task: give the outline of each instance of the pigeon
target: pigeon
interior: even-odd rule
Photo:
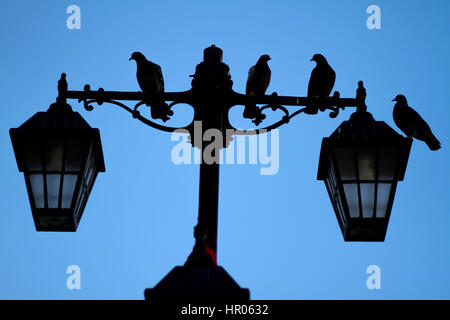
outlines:
[[[356,91],[356,99],[361,102],[365,102],[366,96],[367,95],[366,90],[365,90],[363,81],[358,81],[358,87]]]
[[[329,96],[333,88],[335,81],[336,76],[335,72],[332,68],[328,63],[324,56],[320,54],[314,54],[311,60],[316,62],[316,67],[312,70],[308,86],[308,98],[325,98]],[[310,114],[317,114],[318,110],[318,105],[310,105],[305,109],[305,113]]]
[[[66,73],[62,73],[60,79],[59,81],[58,79],[58,84],[57,89],[58,87],[58,92],[67,92],[68,88],[68,85],[66,79]]]
[[[269,85],[271,76],[271,71],[269,67],[267,62],[271,59],[269,55],[265,54],[260,57],[257,62],[255,66],[252,66],[249,70],[248,77],[246,85],[246,96],[259,96],[264,95]]]
[[[146,59],[146,58],[141,52],[133,52],[129,60],[135,60],[137,65],[137,71],[136,75],[138,83],[144,95],[144,101],[147,106],[151,106],[151,114],[154,119],[161,118],[164,122],[169,119],[168,115],[173,115],[173,113],[163,99],[164,89],[164,80],[160,66]]]
[[[271,71],[269,67],[267,62],[271,60],[270,55],[264,54],[257,61],[256,65],[252,66],[249,70],[248,76],[246,84],[246,95],[252,99],[256,97],[264,95],[269,85],[271,76]],[[253,119],[255,118],[254,122],[258,125],[265,117],[255,103],[251,102],[245,106],[244,112],[243,114],[244,118],[248,118]]]
[[[441,148],[440,143],[434,135],[431,130],[429,126],[417,112],[413,108],[409,107],[405,96],[400,94],[391,101],[396,101],[393,111],[393,117],[394,121],[398,128],[402,130],[408,138],[413,138],[413,137],[426,143],[430,150],[434,151]]]
[[[364,89],[364,84],[362,80],[358,81],[358,87],[356,91],[356,99],[358,102],[357,111],[365,112],[367,111],[367,107],[365,104],[366,95],[367,95],[365,87]],[[333,94],[336,95],[336,92]]]
[[[66,103],[66,99],[65,96],[68,89],[68,85],[66,79],[66,74],[64,73],[62,73],[60,79],[58,82],[57,88],[58,92],[57,102],[65,104]]]

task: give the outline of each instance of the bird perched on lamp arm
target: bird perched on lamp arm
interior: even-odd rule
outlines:
[[[328,63],[325,57],[321,54],[315,54],[310,60],[316,62],[316,67],[312,70],[308,86],[308,94],[307,94],[309,98],[317,99],[329,97],[334,85],[336,76],[335,72],[332,68]],[[310,114],[317,114],[320,106],[316,102],[306,107],[305,113]]]
[[[393,111],[393,118],[396,125],[400,129],[405,133],[407,137],[411,138],[415,138],[422,141],[426,143],[430,150],[434,151],[440,149],[441,147],[439,140],[435,137],[431,130],[429,126],[417,112],[408,105],[407,100],[405,96],[399,93],[392,101],[396,101]]]
[[[141,52],[133,52],[129,60],[135,60],[137,65],[137,70],[136,75],[138,83],[144,95],[144,101],[146,105],[151,107],[151,114],[152,118],[167,121],[173,113],[163,99],[164,89],[164,80],[160,66],[146,59],[146,58]]]
[[[266,117],[260,110],[253,101],[254,98],[260,96],[264,95],[269,85],[271,76],[271,71],[268,65],[268,61],[271,60],[270,55],[264,54],[257,61],[256,65],[252,66],[249,70],[248,76],[246,84],[246,94],[249,98],[249,103],[245,107],[243,115],[244,118],[255,119],[253,121],[256,125],[260,124],[262,120],[266,118]]]

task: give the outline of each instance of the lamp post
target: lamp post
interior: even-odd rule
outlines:
[[[121,107],[142,123],[159,130],[170,132],[184,128],[189,134],[193,147],[200,148],[202,159],[207,147],[202,139],[204,132],[210,129],[218,130],[223,138],[221,147],[226,148],[229,141],[227,130],[232,129],[233,135],[245,134],[231,125],[228,118],[229,110],[235,106],[251,103],[262,105],[258,110],[280,110],[285,114],[279,121],[246,134],[261,134],[281,126],[305,111],[308,104],[321,105],[320,111],[330,111],[329,116],[334,118],[347,107],[356,107],[357,111],[328,138],[323,139],[318,178],[324,180],[345,239],[352,241],[380,241],[384,239],[397,181],[403,179],[411,142],[400,136],[383,122],[376,122],[366,110],[364,86],[359,82],[356,98],[341,98],[338,91],[328,98],[316,98],[264,95],[253,99],[233,91],[229,67],[222,62],[222,50],[214,45],[204,50],[204,61],[197,65],[190,91],[164,93],[164,100],[170,102],[169,108],[179,103],[188,104],[194,109],[194,120],[188,125],[179,129],[159,124],[141,115],[139,108],[144,104],[142,92],[128,92],[106,91],[101,88],[93,92],[88,84],[83,91],[68,91],[64,73],[59,83],[57,102],[45,113],[39,113],[20,127],[10,131],[19,170],[24,172],[34,218],[37,230],[50,231],[75,231],[97,173],[105,170],[98,129],[91,129],[78,113],[73,113],[66,99],[78,99],[88,111],[94,110],[93,103],[100,105],[108,103]],[[242,289],[216,261],[217,249],[218,196],[219,186],[219,153],[216,149],[212,154],[213,161],[202,161],[200,165],[199,201],[198,222],[194,229],[195,245],[184,266],[177,266],[153,288],[145,291],[146,300],[157,301],[162,299],[239,300],[249,300],[249,289]],[[45,224],[45,217],[51,213],[55,216],[70,216],[70,227],[60,220]],[[75,170],[69,165],[74,148],[82,148],[83,152]],[[50,168],[48,157],[64,163],[55,169]],[[132,109],[120,101],[138,101]],[[69,213],[65,214],[70,196],[72,200]],[[35,135],[36,130],[45,130],[46,135]],[[298,107],[291,113],[286,106]],[[53,149],[58,156],[47,156]],[[42,155],[33,151],[37,148],[42,151]],[[261,118],[254,120],[255,124],[260,124]],[[34,162],[39,163],[38,167],[32,167]],[[197,128],[196,123],[201,123],[201,129]]]

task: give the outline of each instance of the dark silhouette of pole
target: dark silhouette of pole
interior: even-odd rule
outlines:
[[[205,250],[211,250],[210,254],[214,254],[213,258],[215,262],[217,254],[218,207],[219,195],[219,169],[220,165],[219,163],[207,164],[202,161],[200,168],[199,202],[198,221],[200,223],[204,223],[206,230],[204,241],[206,246]]]
[[[214,148],[210,154],[206,149],[207,143],[203,142],[203,134],[210,129],[220,130],[222,137],[225,136],[224,115],[230,106],[229,102],[225,97],[229,96],[232,84],[229,73],[229,67],[222,62],[222,50],[214,46],[204,49],[204,61],[197,66],[192,82],[193,98],[197,107],[194,119],[201,122],[201,130],[191,130],[193,145],[201,150],[202,160],[200,166],[199,200],[198,223],[194,230],[194,234],[196,241],[194,248],[186,263],[188,265],[216,265],[217,245],[218,215],[219,187],[219,165],[220,151]],[[224,140],[219,145],[223,147]]]

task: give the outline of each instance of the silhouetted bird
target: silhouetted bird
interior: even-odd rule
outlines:
[[[356,98],[358,101],[362,101],[364,102],[366,98],[367,93],[364,87],[363,81],[358,81],[358,87],[356,91]]]
[[[409,107],[405,96],[400,94],[392,100],[397,102],[394,107],[393,112],[393,118],[396,125],[400,129],[410,138],[414,137],[415,138],[424,141],[432,151],[437,150],[441,148],[440,143],[437,139],[433,134],[429,126],[417,112],[413,108]]]
[[[271,60],[270,55],[264,54],[257,61],[256,65],[252,66],[249,70],[246,86],[246,95],[252,98],[264,95],[269,85],[271,76],[271,71],[268,65],[268,61]],[[243,115],[245,118],[249,118],[251,119],[256,118],[254,122],[258,125],[265,117],[255,103],[251,102],[250,104],[246,105]]]
[[[67,92],[68,88],[68,85],[66,79],[66,73],[62,73],[60,79],[59,81],[58,79],[58,84],[57,89],[58,87],[58,92]]]
[[[144,95],[144,101],[147,106],[151,106],[151,114],[154,119],[158,118],[163,120],[164,122],[169,119],[168,115],[173,115],[173,113],[163,99],[164,89],[164,80],[160,66],[146,59],[146,58],[141,52],[134,52],[129,60],[135,60],[137,65],[137,71],[136,75],[138,83]]]
[[[363,112],[367,111],[367,107],[365,104],[366,94],[367,96],[366,90],[364,87],[363,81],[359,81],[358,83],[358,87],[356,91],[356,99],[358,102],[358,111],[362,111]]]
[[[328,63],[324,56],[320,54],[315,54],[311,60],[316,62],[316,67],[312,70],[311,75],[309,82],[308,89],[308,98],[324,98],[329,96],[333,88],[335,81],[336,76],[335,72],[332,68]],[[305,113],[310,114],[316,114],[318,111],[319,105],[310,105],[305,109]]]

